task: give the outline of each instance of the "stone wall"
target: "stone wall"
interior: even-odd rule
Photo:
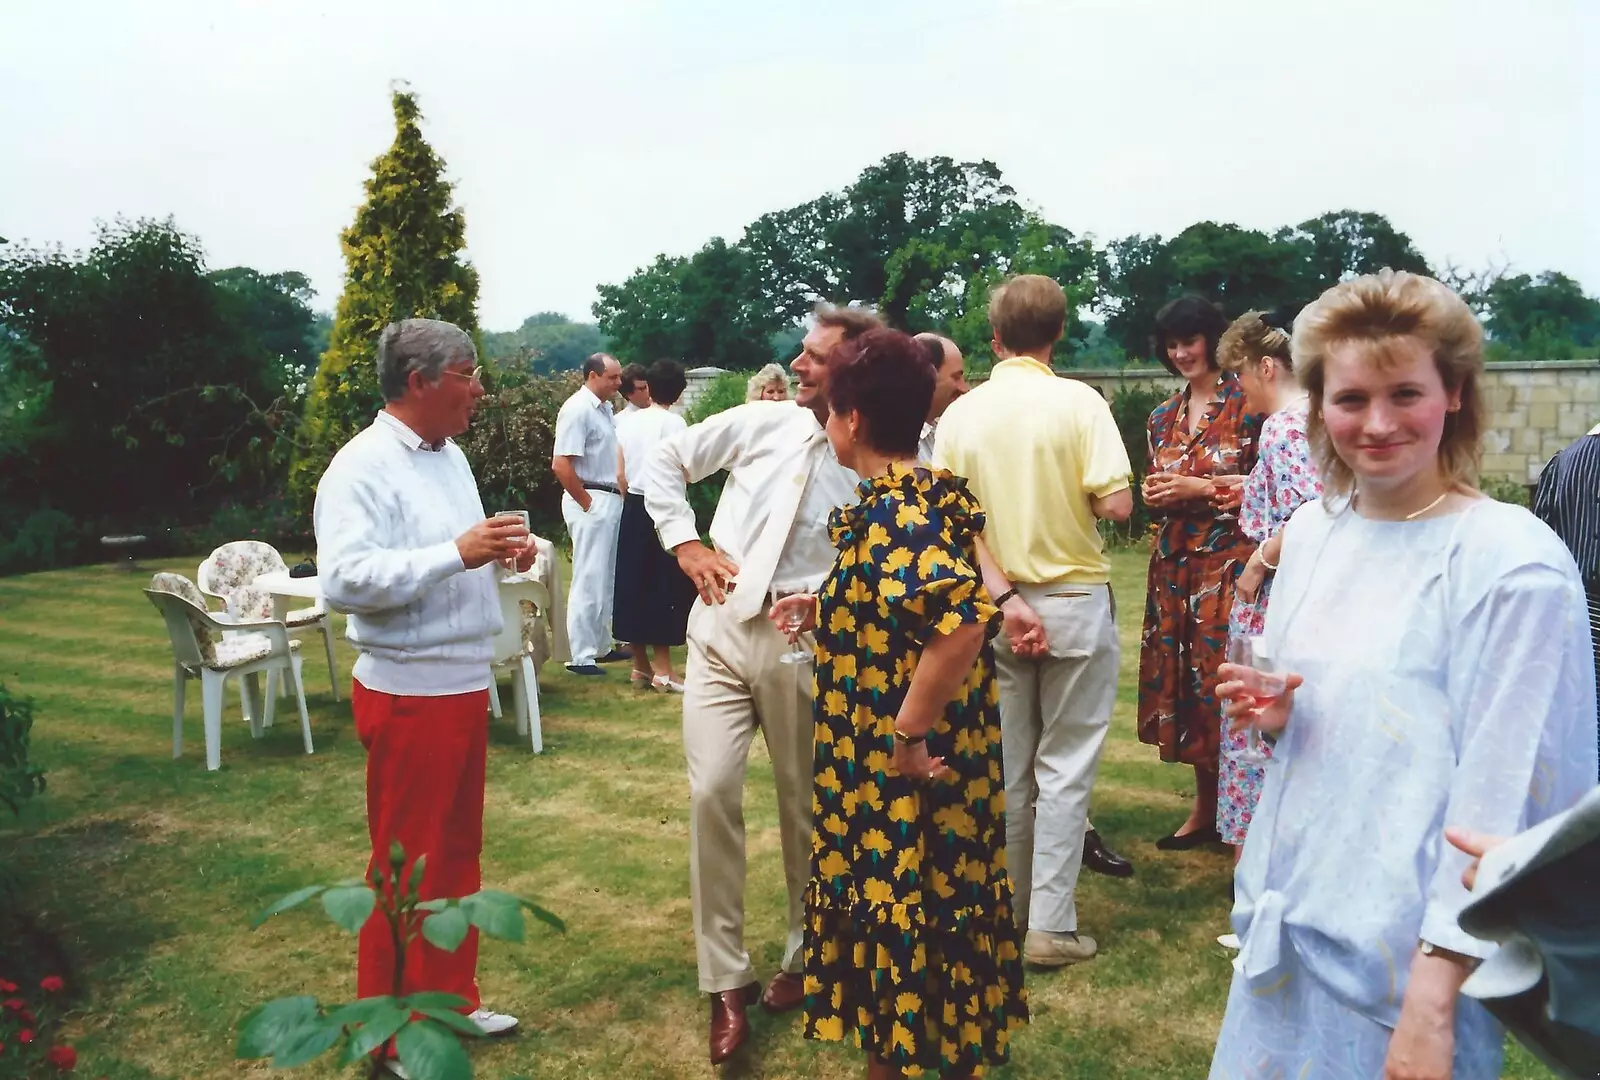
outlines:
[[[1484,443],[1483,474],[1533,484],[1547,461],[1566,446],[1589,431],[1600,419],[1600,360],[1584,361],[1489,364],[1484,394],[1490,417]]]

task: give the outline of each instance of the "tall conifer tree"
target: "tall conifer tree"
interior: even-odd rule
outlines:
[[[319,479],[337,448],[368,423],[382,404],[376,372],[376,346],[381,331],[389,322],[410,317],[442,319],[462,327],[478,339],[477,315],[478,273],[463,257],[465,225],[463,212],[452,204],[452,185],[443,178],[444,163],[423,138],[419,126],[420,112],[413,94],[396,90],[392,98],[397,134],[390,148],[374,161],[363,204],[341,240],[347,266],[345,288],[337,304],[329,348],[322,358],[308,395],[303,436],[304,448],[291,467],[291,490],[308,508]]]

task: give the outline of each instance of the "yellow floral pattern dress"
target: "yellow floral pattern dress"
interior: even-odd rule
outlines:
[[[818,599],[813,870],[806,898],[805,1035],[838,1042],[850,1032],[856,1045],[911,1073],[959,1074],[1007,1061],[1009,1034],[1028,1019],[1019,944],[1005,862],[1004,789],[998,695],[991,644],[987,640],[963,687],[927,736],[928,750],[957,774],[949,782],[917,781],[890,772],[895,721],[922,651],[932,637],[974,622],[996,628],[997,613],[981,585],[973,546],[984,516],[962,481],[945,472],[894,467],[888,475],[861,483],[861,503],[835,511],[829,527],[840,552]]]

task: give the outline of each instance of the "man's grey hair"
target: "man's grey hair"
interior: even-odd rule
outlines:
[[[476,361],[476,350],[470,335],[455,324],[433,319],[412,318],[393,323],[384,328],[379,340],[377,364],[380,389],[386,402],[398,401],[406,394],[410,372],[419,372],[429,383],[438,383],[447,365],[463,360]]]

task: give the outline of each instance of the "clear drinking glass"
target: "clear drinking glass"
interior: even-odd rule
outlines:
[[[809,662],[814,658],[812,653],[797,636],[790,650],[780,655],[779,661],[786,664],[796,664]],[[787,634],[797,635],[805,623],[805,610],[796,604],[780,622],[780,629]],[[789,596],[810,594],[810,590],[805,588],[774,588],[772,592],[775,600],[780,600]]]
[[[497,512],[496,516],[501,518],[510,517],[520,518],[528,534],[516,543],[520,546],[525,548],[532,542],[531,525],[531,519],[529,511],[521,509],[508,509]],[[515,572],[516,568],[517,556],[506,560],[505,566]]]
[[[1242,485],[1245,480],[1240,464],[1240,453],[1236,450],[1222,450],[1214,458],[1211,474],[1213,489],[1219,494],[1225,489]],[[1217,515],[1219,519],[1237,519],[1237,513],[1232,510],[1224,510]]]
[[[1265,670],[1270,661],[1259,646],[1259,638],[1255,636],[1235,635],[1228,640],[1227,661],[1244,669],[1233,678],[1245,684],[1245,694],[1254,699],[1253,711],[1257,713],[1272,705],[1285,693],[1286,684],[1284,676]],[[1269,758],[1261,741],[1261,734],[1252,722],[1245,729],[1245,745],[1236,757],[1242,764],[1258,766],[1265,765]]]

